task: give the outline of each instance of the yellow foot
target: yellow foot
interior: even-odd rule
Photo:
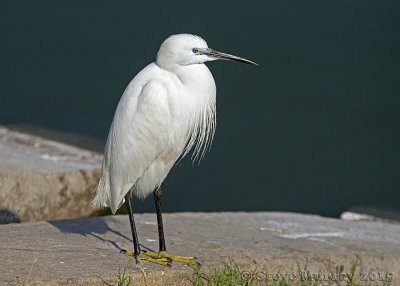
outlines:
[[[170,259],[166,257],[161,257],[150,255],[152,254],[147,251],[140,251],[139,255],[135,255],[134,253],[124,250],[121,250],[120,253],[122,253],[126,255],[131,256],[135,258],[137,263],[142,260],[143,260],[154,263],[164,266],[169,267],[171,267],[171,259]]]
[[[195,257],[188,257],[172,255],[165,251],[161,251],[157,253],[149,251],[142,251],[147,255],[161,259],[167,259],[181,262],[193,265],[200,266],[200,263],[193,261],[197,258]]]

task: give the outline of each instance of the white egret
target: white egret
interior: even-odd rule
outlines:
[[[162,44],[158,52],[156,61],[150,64],[137,74],[129,84],[123,94],[117,107],[109,132],[106,144],[101,178],[95,191],[96,195],[91,205],[95,207],[110,207],[113,214],[126,202],[129,215],[133,239],[134,252],[123,251],[123,253],[136,257],[136,261],[145,260],[167,266],[173,260],[196,265],[193,257],[176,256],[166,252],[161,210],[161,185],[176,161],[194,148],[194,159],[202,157],[213,138],[216,124],[216,86],[212,75],[204,62],[222,59],[257,65],[254,62],[208,48],[207,44],[201,37],[188,34],[171,35]],[[147,197],[150,193],[154,194],[157,216],[159,239],[159,252],[142,251],[139,245],[132,210],[131,200],[132,195],[141,198]]]

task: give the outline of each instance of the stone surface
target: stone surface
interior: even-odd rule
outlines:
[[[395,221],[400,222],[400,211],[396,209],[390,208],[386,206],[367,206],[360,205],[351,207],[340,215],[341,219],[348,220],[359,220],[380,221],[378,220],[391,222]]]
[[[230,258],[243,265],[242,271],[252,271],[257,267],[258,274],[265,270],[267,279],[271,279],[272,275],[294,274],[293,283],[300,282],[298,270],[307,267],[311,274],[349,274],[355,257],[360,257],[355,280],[359,280],[367,272],[369,285],[384,285],[380,280],[384,275],[393,273],[394,279],[391,285],[400,285],[400,225],[395,223],[354,221],[346,221],[312,215],[304,215],[288,213],[173,213],[164,215],[167,247],[170,252],[178,255],[197,256],[205,269],[221,265]],[[0,284],[24,282],[33,267],[27,283],[31,285],[104,285],[103,280],[116,279],[116,274],[132,259],[119,253],[119,249],[132,249],[128,216],[113,216],[81,219],[1,225],[0,230]],[[128,267],[128,275],[134,279],[133,285],[188,285],[192,269],[175,261],[172,268],[166,268],[146,262],[137,265],[132,261]],[[156,250],[158,246],[156,220],[154,214],[135,215],[140,243],[145,247]],[[266,276],[258,276],[262,281]],[[342,281],[337,285],[345,285]]]
[[[6,214],[1,216],[3,223],[17,220],[24,221],[33,221],[64,218],[73,218],[87,216],[93,211],[87,206],[92,196],[91,192],[95,187],[99,178],[102,158],[101,154],[37,136],[14,131],[4,127],[0,127],[0,207],[1,213]]]

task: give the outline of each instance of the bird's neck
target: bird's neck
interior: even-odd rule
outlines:
[[[195,65],[179,66],[170,71],[177,75],[177,76],[185,87],[194,87],[198,90],[207,89],[211,87],[215,89],[215,83],[213,78],[209,70],[205,64],[193,64]],[[208,92],[208,90],[204,90],[203,92]]]
[[[193,146],[194,148],[193,159],[200,159],[204,156],[205,152],[212,141],[215,130],[216,122],[216,89],[214,80],[211,73],[205,64],[196,64],[194,65],[182,66],[174,70],[174,74],[178,77],[182,84],[184,90],[186,114],[187,114],[188,142],[184,152],[185,155]]]

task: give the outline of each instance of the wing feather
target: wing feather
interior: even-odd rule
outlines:
[[[171,116],[168,101],[168,93],[165,87],[159,81],[153,80],[147,83],[135,96],[134,88],[127,88],[122,97],[117,108],[108,136],[106,145],[101,178],[98,186],[96,190],[96,196],[92,203],[93,207],[110,206],[113,213],[123,204],[125,195],[159,154],[163,152],[168,143],[170,120]]]

